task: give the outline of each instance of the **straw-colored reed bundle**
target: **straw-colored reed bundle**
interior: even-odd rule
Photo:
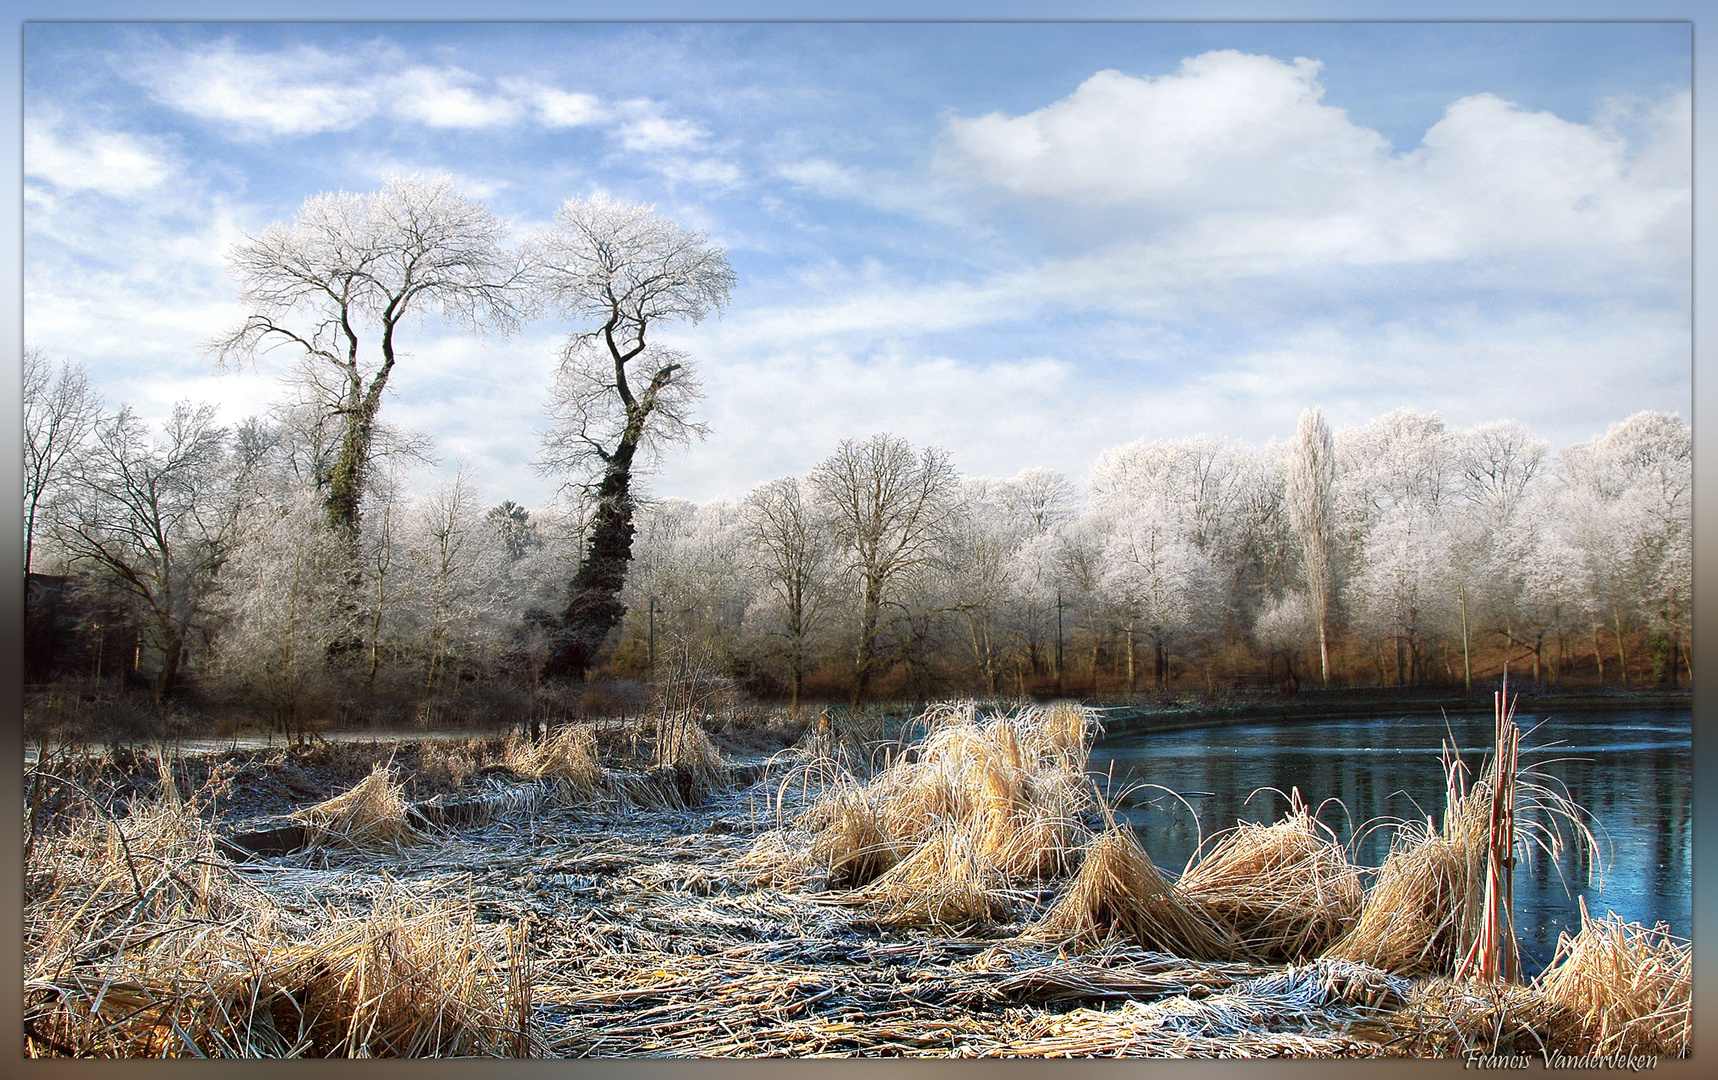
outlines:
[[[1193,959],[1223,960],[1235,957],[1241,944],[1197,906],[1189,903],[1160,873],[1128,827],[1115,825],[1088,844],[1081,867],[1065,892],[1025,936],[1069,947],[1086,948],[1098,946],[1118,934],[1146,948]]]
[[[1290,961],[1315,956],[1353,924],[1360,910],[1363,892],[1358,869],[1350,863],[1329,829],[1312,817],[1296,791],[1288,815],[1269,826],[1244,821],[1216,838],[1216,842],[1176,884],[1186,901],[1203,907],[1213,918],[1233,932],[1248,949],[1269,960]]]
[[[33,1056],[124,1057],[257,1057],[475,1053],[512,1054],[531,1049],[519,979],[505,979],[493,931],[479,927],[470,908],[418,902],[388,891],[368,914],[328,909],[318,929],[305,925],[245,882],[216,854],[214,832],[195,807],[180,799],[164,772],[161,798],[136,804],[118,820],[100,816],[40,841],[26,870],[25,937],[25,1051]]]
[[[298,816],[309,826],[311,844],[373,851],[395,849],[424,839],[420,831],[411,824],[408,813],[410,807],[402,786],[393,781],[389,764],[377,764],[369,775],[348,791],[301,811]]]
[[[970,703],[933,706],[920,721],[929,728],[923,738],[865,785],[845,776],[835,780],[796,822],[813,836],[796,857],[802,871],[820,868],[833,884],[860,888],[892,872],[898,881],[916,878],[945,862],[950,875],[962,876],[957,891],[982,881],[986,890],[1064,872],[1071,854],[1088,834],[1082,818],[1095,806],[1084,770],[1093,725],[1088,713],[1076,707],[1025,710],[981,720]],[[916,898],[899,912],[902,918],[917,918],[929,909]],[[868,896],[908,899],[908,892],[886,887]],[[972,908],[1007,909],[1011,904],[998,897]]]
[[[1578,1052],[1604,1054],[1618,1051],[1665,1056],[1685,1056],[1690,1049],[1691,1021],[1692,950],[1690,944],[1667,933],[1662,925],[1650,931],[1637,923],[1626,923],[1613,913],[1601,920],[1590,917],[1583,898],[1580,904],[1582,925],[1578,935],[1561,935],[1555,957],[1538,984],[1545,997],[1580,1017],[1588,1042]]]
[[[514,1006],[518,995],[497,957],[506,953],[495,927],[479,927],[470,908],[415,900],[389,888],[364,918],[337,918],[308,941],[275,950],[268,958],[270,983],[289,988],[309,1055],[338,1057],[510,1055],[516,1051],[522,1028]],[[278,1004],[274,1009],[277,1025],[284,1010]]]
[[[1009,919],[1016,907],[1005,879],[971,832],[951,823],[938,829],[906,856],[857,893],[852,899],[880,906],[884,912],[880,920],[887,924],[958,928],[975,924],[994,924]]]
[[[1407,976],[1450,974],[1476,938],[1483,911],[1491,794],[1478,787],[1447,805],[1442,829],[1435,829],[1429,821],[1402,824],[1353,927],[1328,950],[1326,956],[1357,961]]]
[[[560,796],[570,802],[596,798],[604,792],[604,776],[595,736],[586,725],[567,725],[556,730],[534,744],[524,739],[512,739],[506,749],[506,763],[521,774],[553,784]]]

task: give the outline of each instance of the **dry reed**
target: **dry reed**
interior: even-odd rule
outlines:
[[[397,850],[405,845],[422,841],[425,837],[410,821],[403,786],[393,781],[390,764],[377,764],[369,775],[348,791],[299,812],[297,816],[309,826],[309,841],[312,846],[331,846],[366,851]]]
[[[1241,952],[1241,943],[1197,906],[1189,903],[1162,875],[1127,826],[1113,826],[1088,844],[1079,870],[1065,892],[1025,936],[1073,948],[1094,948],[1119,935],[1145,948],[1194,959],[1227,960]]]
[[[72,820],[60,834],[42,837],[26,870],[25,937],[25,1051],[33,1056],[122,1057],[264,1057],[465,1053],[508,1054],[533,1044],[496,958],[493,930],[479,928],[469,907],[423,903],[388,891],[369,913],[329,909],[316,930],[251,886],[216,854],[214,831],[198,812],[207,790],[189,802],[180,798],[164,766],[161,794],[154,802],[135,802],[124,817]]]
[[[1269,960],[1292,961],[1317,955],[1353,924],[1360,910],[1363,892],[1358,869],[1351,863],[1329,829],[1313,817],[1295,790],[1288,813],[1282,820],[1268,826],[1245,821],[1213,838],[1215,842],[1176,884],[1186,901],[1203,907],[1215,920],[1233,932],[1248,949]]]
[[[1065,872],[1073,850],[1089,835],[1082,818],[1096,806],[1084,769],[1094,727],[1090,713],[1076,706],[1026,709],[982,719],[971,702],[931,706],[920,719],[927,733],[864,784],[826,757],[807,762],[796,775],[807,785],[815,774],[823,790],[794,823],[806,841],[793,847],[767,835],[755,845],[747,866],[778,882],[823,878],[830,885],[861,889],[856,898],[879,906],[885,921],[941,925],[994,921],[1016,909],[1010,886]],[[775,858],[786,862],[772,871],[761,865]]]
[[[598,798],[605,791],[604,776],[594,733],[586,725],[567,725],[551,733],[536,743],[517,738],[510,740],[505,753],[505,762],[520,774],[552,784],[560,797],[568,801],[582,801]]]
[[[278,949],[268,956],[269,981],[292,988],[307,1054],[330,1057],[508,1056],[517,1052],[527,1032],[516,1011],[521,994],[497,957],[504,952],[497,927],[480,927],[469,907],[416,900],[387,885],[371,911],[361,919],[330,914],[327,927],[303,943]]]
[[[1637,923],[1626,923],[1612,912],[1604,920],[1590,917],[1583,898],[1580,902],[1582,925],[1576,936],[1560,935],[1556,956],[1537,984],[1547,999],[1580,1017],[1586,1045],[1570,1049],[1569,1053],[1631,1053],[1686,1057],[1691,1045],[1692,948],[1688,942],[1670,935],[1662,924],[1650,930]]]

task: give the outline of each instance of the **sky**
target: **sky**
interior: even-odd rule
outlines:
[[[288,358],[278,353],[246,371],[217,373],[202,345],[243,318],[226,252],[322,191],[374,191],[393,173],[447,174],[524,238],[549,226],[560,202],[599,193],[644,204],[726,247],[738,284],[722,317],[662,334],[700,365],[709,438],[665,458],[651,492],[701,502],[810,469],[842,440],[884,431],[948,450],[963,473],[1004,477],[1043,464],[1081,480],[1102,451],[1135,439],[1211,434],[1257,444],[1290,438],[1301,410],[1317,404],[1336,426],[1359,424],[1397,406],[1437,412],[1454,428],[1515,417],[1559,447],[1586,440],[1640,408],[1690,414],[1690,27],[1685,23],[1353,24],[78,24],[29,24],[24,33],[24,283],[26,343],[86,366],[107,399],[159,419],[180,399],[215,401],[233,423],[279,399]],[[559,346],[576,325],[544,318],[511,337],[478,337],[433,321],[408,328],[383,419],[432,437],[441,464],[422,483],[465,465],[487,498],[544,506],[559,481],[532,468]]]

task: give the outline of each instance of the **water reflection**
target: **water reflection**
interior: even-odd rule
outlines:
[[[1388,852],[1389,830],[1363,828],[1368,821],[1442,816],[1440,746],[1453,738],[1471,778],[1477,776],[1493,737],[1491,716],[1273,722],[1110,739],[1095,748],[1091,765],[1115,796],[1134,785],[1157,785],[1182,795],[1186,802],[1153,787],[1139,787],[1120,809],[1159,865],[1180,871],[1204,835],[1242,820],[1269,822],[1281,816],[1289,789],[1297,787],[1344,843],[1360,832],[1355,856],[1362,865],[1377,866]],[[1579,925],[1575,896],[1584,894],[1595,915],[1612,908],[1628,920],[1668,923],[1673,933],[1687,936],[1691,925],[1691,713],[1616,712],[1544,719],[1518,712],[1523,733],[1522,765],[1537,770],[1589,812],[1601,848],[1596,865],[1580,847],[1570,844],[1556,861],[1540,857],[1516,870],[1516,919],[1526,969],[1536,971],[1549,961],[1559,931]]]

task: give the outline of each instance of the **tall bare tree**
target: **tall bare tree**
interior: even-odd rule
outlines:
[[[807,649],[817,617],[824,606],[825,577],[832,552],[828,536],[815,510],[814,499],[804,482],[788,476],[755,488],[747,500],[743,520],[754,566],[762,575],[765,586],[780,600],[780,622],[774,633],[786,643],[792,709],[798,711],[807,665]]]
[[[33,566],[38,517],[43,505],[69,478],[79,452],[88,444],[101,418],[101,403],[82,368],[65,361],[56,370],[40,349],[25,349],[23,370],[25,571],[28,576]]]
[[[522,312],[523,265],[505,246],[505,226],[483,206],[458,194],[450,177],[427,179],[416,175],[390,179],[380,191],[368,194],[324,193],[307,199],[290,225],[274,224],[232,249],[228,260],[249,313],[239,326],[210,345],[219,363],[249,360],[260,351],[285,345],[301,355],[298,374],[313,406],[334,417],[337,442],[324,478],[328,521],[352,542],[358,538],[362,494],[373,447],[380,404],[398,358],[398,332],[403,322],[435,312],[446,320],[473,330],[513,330]]]
[[[700,231],[687,230],[656,215],[652,207],[597,198],[568,200],[556,214],[556,227],[530,244],[528,257],[541,298],[557,312],[590,327],[571,336],[565,348],[550,410],[553,422],[538,463],[544,470],[569,476],[593,507],[588,546],[569,587],[566,606],[556,625],[556,646],[545,673],[578,679],[588,670],[626,609],[620,597],[632,551],[635,473],[666,445],[701,435],[704,428],[690,418],[690,407],[700,396],[690,357],[652,342],[651,336],[663,323],[696,322],[725,307],[736,279],[723,250]]]
[[[816,467],[811,478],[859,587],[861,604],[851,703],[856,707],[867,695],[880,667],[879,637],[884,625],[883,612],[903,584],[930,565],[947,530],[958,494],[958,478],[945,451],[929,447],[916,456],[906,440],[881,432],[867,441],[844,440],[830,457]]]
[[[80,469],[70,508],[56,524],[57,533],[70,558],[103,570],[140,604],[151,643],[162,655],[154,691],[158,701],[171,694],[191,629],[207,613],[219,573],[231,551],[237,530],[239,504],[231,495],[242,487],[242,479],[227,475],[226,431],[214,425],[214,407],[182,404],[175,409],[162,439],[152,439],[143,423],[126,409],[102,423]]]
[[[1330,673],[1328,638],[1334,590],[1332,556],[1334,517],[1335,459],[1332,434],[1319,409],[1304,410],[1299,421],[1288,473],[1288,505],[1292,527],[1299,538],[1308,597],[1318,634],[1322,682],[1328,686]]]

